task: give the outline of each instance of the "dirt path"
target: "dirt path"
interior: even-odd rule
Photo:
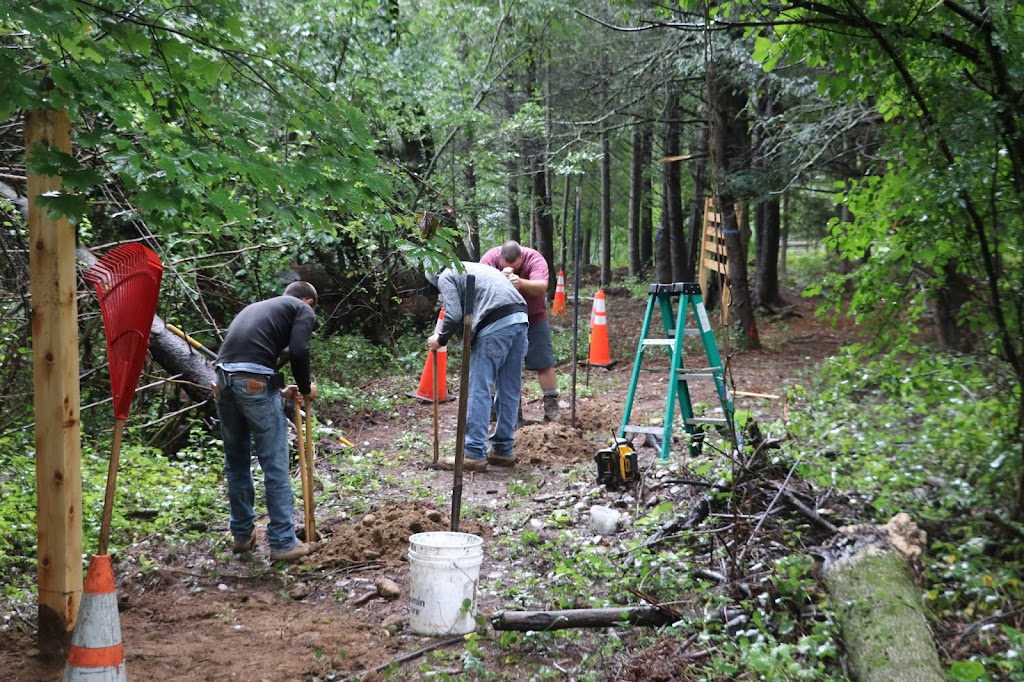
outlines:
[[[120,621],[129,679],[192,681],[260,680],[270,682],[317,679],[339,680],[380,666],[436,642],[409,632],[407,539],[411,533],[450,528],[451,474],[427,466],[432,457],[432,411],[429,404],[402,401],[393,414],[345,415],[323,410],[356,446],[355,454],[322,437],[318,474],[325,488],[345,474],[344,468],[371,458],[375,478],[353,514],[350,500],[328,500],[317,510],[326,539],[323,550],[304,563],[284,569],[267,561],[265,541],[254,556],[240,559],[230,554],[222,529],[210,529],[204,541],[177,548],[143,541],[116,557]],[[585,526],[585,511],[594,503],[617,504],[627,515],[641,512],[656,485],[627,497],[610,495],[594,482],[592,457],[620,423],[645,302],[609,290],[608,313],[614,369],[577,369],[576,427],[571,426],[572,392],[562,393],[566,407],[561,424],[529,424],[517,434],[517,468],[466,475],[462,492],[463,530],[482,536],[486,542],[476,610],[481,615],[516,606],[502,596],[517,570],[508,539],[527,527],[548,538],[554,516]],[[722,331],[715,333],[728,362],[739,409],[750,410],[763,424],[784,416],[786,405],[781,397],[796,379],[849,340],[851,329],[831,330],[814,321],[811,303],[793,297],[795,307],[784,316],[760,321],[763,351],[732,353]],[[28,682],[59,679],[64,661],[42,661],[35,647],[33,618],[25,617],[25,627],[0,631],[0,678]],[[644,372],[634,411],[634,422],[663,412],[666,363]],[[441,443],[450,453],[456,429],[457,400],[441,407]],[[431,668],[450,673],[459,672],[461,644],[430,658]],[[526,419],[538,420],[542,409],[533,375],[527,377]],[[571,665],[571,651],[530,652],[534,664]],[[366,390],[402,393],[415,387],[418,376],[386,381]],[[396,582],[403,594],[391,600],[375,596],[374,580],[384,577]],[[495,634],[484,624],[484,644],[493,665],[502,665]],[[656,451],[647,446],[639,449],[642,470],[650,471]],[[693,395],[695,403],[714,404],[710,391]],[[403,679],[415,679],[416,661],[403,666]],[[687,366],[704,366],[699,354],[687,357]],[[449,391],[458,389],[450,366]],[[161,567],[154,571],[144,567],[154,560]]]

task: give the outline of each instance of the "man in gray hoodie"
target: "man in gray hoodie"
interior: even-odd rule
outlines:
[[[435,351],[446,344],[464,326],[466,283],[467,274],[475,277],[469,379],[469,395],[463,399],[467,400],[464,467],[471,471],[484,470],[488,463],[511,467],[514,463],[514,432],[520,397],[523,361],[527,350],[528,315],[526,301],[504,275],[492,267],[472,262],[461,262],[461,271],[448,267],[435,274],[427,274],[427,280],[439,290],[443,300],[445,314],[441,331],[427,339],[428,348]],[[494,404],[497,418],[489,452],[487,435],[490,419],[492,385],[496,388]],[[455,456],[441,458],[442,466],[454,467]]]

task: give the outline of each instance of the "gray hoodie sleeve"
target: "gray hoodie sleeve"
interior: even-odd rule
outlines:
[[[462,307],[462,297],[459,286],[461,279],[458,273],[449,268],[444,270],[438,278],[437,286],[442,297],[445,314],[441,330],[437,341],[441,346],[445,346],[450,338],[454,336],[462,324],[462,320],[464,315]]]

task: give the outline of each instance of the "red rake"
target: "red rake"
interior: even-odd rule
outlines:
[[[128,415],[148,348],[152,323],[155,313],[163,268],[158,256],[146,247],[133,242],[116,247],[83,272],[83,279],[95,285],[98,296],[105,329],[115,421],[111,458],[109,462],[98,553],[105,556],[108,547],[117,470],[124,423]]]

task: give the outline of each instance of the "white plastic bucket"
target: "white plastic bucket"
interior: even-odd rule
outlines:
[[[410,545],[408,556],[410,564],[411,584],[409,601],[410,627],[417,635],[440,636],[467,634],[475,630],[475,605],[476,589],[482,558],[482,538],[465,533],[439,531],[413,534],[409,539]]]

